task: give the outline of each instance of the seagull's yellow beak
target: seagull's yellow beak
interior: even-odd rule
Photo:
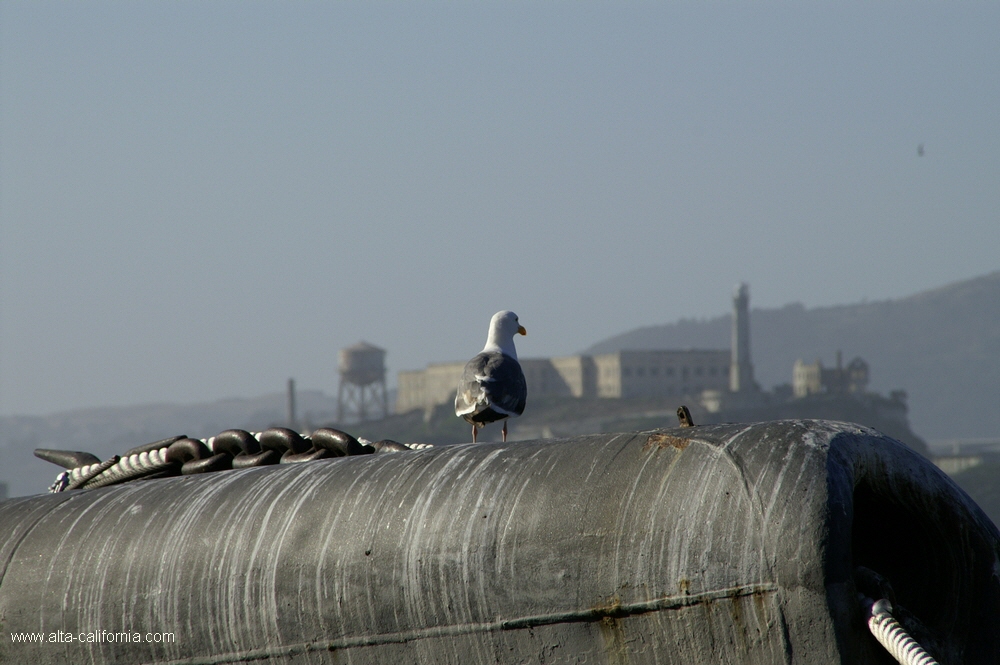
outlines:
[[[527,333],[525,328],[524,327],[519,325],[518,328],[518,333],[526,336]]]

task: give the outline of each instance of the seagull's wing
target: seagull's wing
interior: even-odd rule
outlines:
[[[459,384],[455,402],[456,415],[463,416],[490,408],[504,415],[520,415],[524,410],[526,399],[526,384],[522,369],[515,359],[504,354],[483,352],[474,357],[465,367]]]

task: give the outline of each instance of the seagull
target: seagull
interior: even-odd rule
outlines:
[[[522,415],[524,409],[527,391],[524,375],[518,361],[513,339],[515,334],[526,335],[526,329],[520,325],[516,313],[509,311],[499,311],[492,317],[486,344],[482,351],[467,363],[459,382],[455,402],[455,413],[472,425],[473,444],[477,442],[478,429],[491,422],[504,419],[502,432],[503,442],[507,437],[507,417]]]

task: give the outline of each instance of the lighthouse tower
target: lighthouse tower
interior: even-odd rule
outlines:
[[[753,379],[753,369],[750,354],[749,301],[749,286],[745,283],[740,283],[735,288],[733,298],[730,381],[730,391],[734,393],[746,393],[759,392],[759,388]]]

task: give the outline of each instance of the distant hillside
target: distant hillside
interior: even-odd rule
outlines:
[[[751,313],[751,345],[757,380],[765,388],[790,382],[793,363],[798,358],[833,366],[836,350],[842,350],[845,362],[859,355],[871,364],[872,389],[884,393],[901,387],[909,393],[911,430],[924,439],[993,438],[1000,436],[1000,271],[978,278],[893,301],[810,309],[795,304],[778,309],[754,309]],[[30,456],[34,447],[86,450],[104,458],[140,444],[175,435],[210,436],[228,428],[258,429],[285,422],[285,395],[280,393],[253,399],[232,399],[197,405],[156,405],[100,408],[40,416],[0,417],[0,481],[8,483],[12,495],[43,492],[59,469]],[[673,423],[673,405],[642,405],[645,420],[620,415],[621,405],[608,400],[545,404],[536,399],[516,426],[523,437],[571,435],[586,429],[632,429]],[[593,345],[588,354],[628,349],[687,348],[729,348],[730,316],[701,321],[683,320],[673,324],[637,329]],[[445,407],[439,417],[428,424],[420,414],[392,419],[357,430],[364,437],[446,441],[466,440],[466,427]],[[298,391],[298,410],[304,427],[335,420],[335,399],[316,391]]]
[[[1000,461],[993,457],[986,460],[981,464],[956,474],[953,477],[957,484],[964,489],[987,514],[996,525],[1000,525]]]
[[[926,439],[991,437],[1000,433],[1000,271],[898,300],[811,309],[795,304],[778,309],[751,309],[751,349],[757,381],[766,389],[791,381],[793,362],[800,358],[809,362],[820,358],[828,368],[835,364],[835,352],[842,349],[844,362],[861,355],[871,367],[871,389],[884,393],[901,387],[909,393],[911,429]],[[636,329],[594,344],[586,353],[603,353],[621,349],[702,348],[728,348],[730,344],[730,315],[704,320],[683,320],[676,323]]]

